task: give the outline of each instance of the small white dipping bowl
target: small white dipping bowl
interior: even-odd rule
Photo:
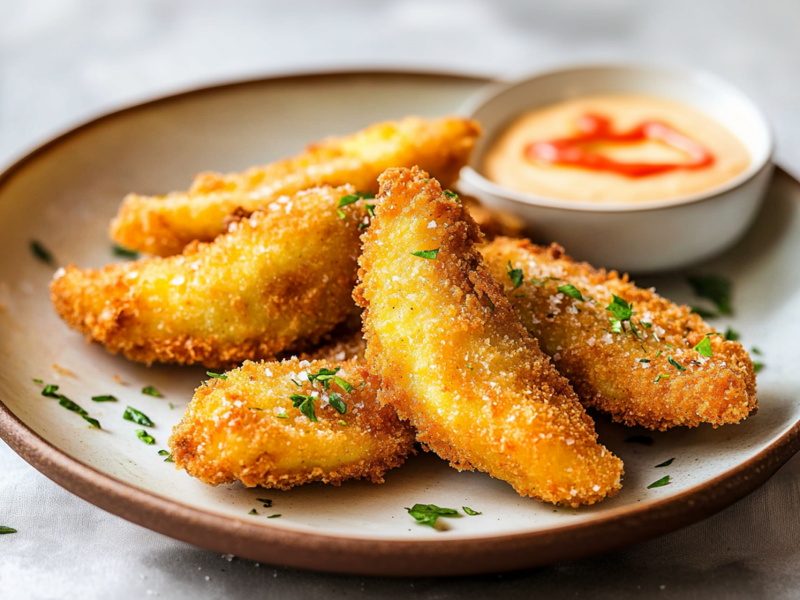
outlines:
[[[517,215],[525,221],[538,242],[559,242],[574,258],[588,261],[597,266],[626,272],[647,273],[677,269],[699,262],[723,251],[742,237],[754,219],[770,181],[772,170],[773,137],[768,122],[758,107],[741,91],[716,76],[696,71],[673,70],[641,66],[589,66],[546,72],[512,84],[494,84],[468,101],[459,112],[478,121],[485,130],[469,165],[462,170],[458,187],[462,193],[475,196],[488,205]],[[723,125],[741,141],[750,153],[751,162],[747,169],[721,185],[699,193],[636,203],[599,203],[545,197],[513,190],[494,183],[479,173],[484,154],[495,139],[515,118],[532,109],[584,96],[613,93],[631,93],[669,99],[697,109]]]

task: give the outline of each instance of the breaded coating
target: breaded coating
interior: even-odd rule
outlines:
[[[211,243],[193,243],[180,256],[143,259],[135,262],[111,265],[99,270],[70,268],[57,273],[51,287],[51,297],[58,313],[71,326],[114,353],[122,352],[128,359],[148,363],[159,362],[185,364],[201,363],[212,367],[232,365],[246,360],[267,359],[299,343],[316,343],[354,310],[351,293],[357,278],[357,257],[361,248],[358,228],[367,214],[363,201],[337,209],[340,198],[355,191],[352,186],[306,190],[278,202],[275,206],[229,222],[228,232]]]
[[[526,240],[499,238],[481,249],[493,277],[503,283],[507,294],[525,326],[572,384],[585,406],[595,407],[610,414],[618,422],[662,430],[676,426],[719,425],[739,422],[757,410],[756,382],[751,359],[740,343],[725,340],[720,334],[707,336],[715,331],[686,306],[679,306],[649,290],[637,288],[625,275],[595,269],[585,263],[576,263],[557,246],[539,247]],[[614,332],[615,313],[605,309],[614,301],[614,294],[633,310],[631,318],[618,324],[618,332]],[[575,287],[583,299],[576,299],[570,285]],[[517,288],[512,276],[517,269],[517,280],[521,282]],[[704,353],[693,348],[702,341]]]
[[[305,152],[295,157],[235,174],[224,175],[209,173],[198,175],[188,192],[176,192],[163,196],[151,197],[132,194],[125,198],[118,214],[111,224],[110,233],[113,240],[125,247],[160,256],[176,254],[192,240],[209,241],[222,232],[224,218],[240,207],[249,212],[268,205],[283,195],[290,195],[304,189],[325,185],[337,186],[351,183],[359,192],[377,191],[377,176],[388,167],[421,165],[448,183],[454,181],[467,160],[480,130],[475,122],[455,117],[430,120],[410,116],[400,121],[379,123],[350,136],[327,139],[309,146]]]
[[[470,196],[460,195],[462,202],[467,208],[471,217],[479,227],[483,235],[485,240],[491,240],[499,236],[515,238],[522,236],[525,229],[525,225],[523,221],[514,215],[493,209],[483,204],[478,200]]]
[[[418,440],[460,469],[478,469],[510,483],[521,495],[572,506],[591,504],[619,491],[623,463],[599,443],[592,423],[565,378],[561,377],[522,325],[500,286],[488,272],[476,247],[482,236],[463,205],[420,169],[389,169],[380,179],[381,191],[374,221],[365,234],[355,298],[364,309],[364,326],[370,371],[381,378],[380,402],[392,405],[401,418],[409,420],[418,431]]]
[[[402,464],[407,456],[414,452],[414,431],[398,419],[393,409],[379,404],[376,397],[377,379],[371,377],[364,365],[351,362],[303,361],[294,359],[281,362],[245,362],[241,367],[226,373],[226,379],[212,379],[198,388],[181,421],[174,429],[169,441],[173,459],[177,467],[206,483],[216,485],[240,480],[244,485],[284,489],[315,481],[339,485],[347,479],[365,478],[382,484],[384,472]],[[325,369],[330,373],[338,368],[336,375],[353,387],[350,393],[333,380],[309,382],[309,378]],[[309,398],[313,393],[313,422],[292,398],[293,394]],[[343,415],[334,405],[346,408]]]

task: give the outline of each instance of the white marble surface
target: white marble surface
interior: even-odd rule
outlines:
[[[403,67],[509,76],[565,62],[621,59],[703,67],[721,74],[744,88],[762,104],[776,127],[780,163],[800,174],[800,79],[800,35],[796,34],[800,5],[786,1],[678,0],[659,2],[616,0],[562,0],[558,2],[508,2],[472,0],[344,1],[306,0],[282,3],[252,0],[0,0],[0,165],[9,162],[48,137],[98,113],[145,98],[196,85],[267,74],[355,67]],[[17,527],[19,534],[0,536],[0,598],[287,598],[357,597],[488,598],[570,597],[791,598],[800,596],[800,527],[796,515],[800,499],[800,458],[795,458],[760,490],[710,520],[632,548],[587,560],[519,573],[447,580],[377,579],[326,575],[260,565],[194,548],[118,519],[83,502],[44,478],[0,442],[0,524]]]

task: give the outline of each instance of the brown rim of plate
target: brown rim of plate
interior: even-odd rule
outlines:
[[[127,520],[169,536],[208,549],[271,564],[333,572],[385,576],[452,576],[515,570],[582,558],[631,545],[688,525],[715,514],[759,487],[800,449],[800,422],[795,424],[761,452],[726,473],[686,491],[648,506],[615,509],[591,522],[553,528],[543,531],[470,538],[419,540],[381,540],[294,531],[264,523],[257,524],[181,504],[115,479],[67,455],[29,428],[0,399],[0,436],[17,454],[50,479],[90,503]],[[384,71],[348,71],[273,77],[218,85],[174,94],[116,111],[87,122],[39,146],[0,174],[0,188],[35,158],[83,130],[139,109],[194,95],[252,85],[342,77],[433,78],[481,82],[489,80],[478,77],[424,72]]]

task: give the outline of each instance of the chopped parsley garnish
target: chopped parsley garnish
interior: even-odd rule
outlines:
[[[163,462],[174,462],[174,460],[172,457],[170,452],[162,449],[158,451],[158,455],[161,456],[166,456],[166,457]]]
[[[54,266],[55,264],[55,260],[51,252],[46,248],[39,242],[35,240],[31,240],[29,246],[31,251],[34,256],[39,260],[49,265]]]
[[[660,372],[654,381],[655,384],[659,383],[661,379],[671,378],[669,374],[665,374],[661,373]]]
[[[646,358],[645,358],[638,359],[638,362],[643,363],[649,363],[651,362],[650,359]]]
[[[0,534],[10,534],[17,533],[17,530],[13,528],[6,526],[0,526]]]
[[[59,405],[73,412],[75,412],[83,416],[88,416],[88,412],[86,411],[76,403],[61,394],[59,397]]]
[[[152,386],[144,386],[141,391],[142,394],[160,398],[164,397],[162,393],[160,393],[157,389]]]
[[[259,407],[248,407],[249,410],[252,410],[262,412],[264,411],[264,409]]]
[[[655,356],[657,359],[662,353],[662,351],[660,350],[658,350]]]
[[[353,391],[354,387],[350,383],[343,379],[337,376],[333,376],[333,381],[346,392],[349,393]]]
[[[344,207],[363,199],[374,199],[375,197],[373,193],[369,192],[356,192],[356,193],[348,195],[341,197],[338,203],[338,208]]]
[[[654,441],[652,437],[644,435],[634,435],[624,439],[625,443],[635,443],[647,446],[653,445]]]
[[[691,276],[687,278],[688,282],[692,287],[696,295],[711,300],[716,306],[719,313],[724,315],[728,315],[732,314],[731,301],[731,283],[728,279],[715,275],[705,275],[701,276]]]
[[[123,258],[135,259],[139,258],[139,252],[125,248],[116,244],[112,246],[112,255]]]
[[[705,357],[709,357],[709,358],[713,356],[712,345],[711,347],[710,337],[704,336],[702,340],[696,345],[695,345],[693,349]]]
[[[279,518],[283,515],[279,514],[274,514],[267,517],[268,519]]]
[[[611,312],[614,316],[614,317],[620,321],[625,321],[630,319],[633,313],[632,309],[632,305],[630,305],[622,298],[614,294],[612,302],[607,306],[605,310]]]
[[[340,420],[339,423],[342,426],[347,426],[347,422],[343,420]]]
[[[671,458],[655,466],[655,468],[657,468],[666,467],[671,465],[675,459],[676,458]]]
[[[38,384],[42,384],[44,383],[42,379],[35,378],[31,380],[33,381],[33,382]]]
[[[317,418],[315,412],[314,397],[308,395],[296,394],[289,396],[293,403],[293,407],[300,409],[301,413],[305,415],[311,422],[317,422]]]
[[[288,419],[288,415],[285,413],[280,413],[276,415],[277,418],[284,419]]]
[[[258,515],[258,514],[255,508],[254,508],[249,511],[248,515]]]
[[[580,301],[584,301],[582,294],[573,284],[569,283],[558,286],[558,291],[576,300]]]
[[[509,259],[507,266],[507,273],[512,282],[515,289],[521,286],[523,282],[523,269],[516,269],[512,267],[510,260]]]
[[[368,223],[361,222],[358,226],[358,231],[363,231],[369,227],[369,225]]]
[[[728,327],[724,335],[724,339],[728,341],[738,341],[740,336],[739,337],[739,333],[732,329],[733,328]]]
[[[670,350],[674,350],[674,347],[668,343],[666,343],[665,346]]]
[[[41,393],[42,396],[54,398],[58,398],[60,396],[56,392],[59,388],[59,386],[54,384],[46,384]]]
[[[753,347],[751,351],[756,354],[758,355],[762,355],[762,351],[758,348],[757,347]]]
[[[98,420],[93,418],[86,415],[81,415],[84,420],[89,423],[91,427],[99,429],[103,429],[102,428]]]
[[[670,476],[668,475],[654,482],[647,486],[647,489],[651,489],[664,486],[669,484],[670,482]]]
[[[652,327],[652,323],[646,322],[640,320],[640,325],[641,325],[646,328],[648,328],[648,329]]]
[[[459,516],[458,511],[454,509],[446,508],[442,508],[432,504],[421,504],[417,503],[411,508],[405,508],[408,512],[419,524],[429,526],[434,528],[439,517],[446,517],[451,518]]]
[[[458,194],[450,190],[444,190],[443,193],[446,196],[450,198],[458,198]]]
[[[127,405],[123,415],[123,419],[130,421],[143,426],[150,427],[154,427],[155,425],[150,418],[143,413]]]
[[[256,497],[256,501],[262,503],[264,507],[271,507],[273,503],[273,499],[257,498]]]
[[[704,319],[712,319],[717,317],[718,315],[713,312],[697,306],[691,306],[690,308],[691,312],[699,316]]]
[[[207,370],[206,375],[212,378],[220,379],[224,380],[228,379],[226,374],[219,374],[208,371]]]
[[[365,207],[369,216],[374,219],[375,213],[374,215],[374,210],[376,206],[375,204],[366,204]]]
[[[346,214],[343,210],[339,209],[337,209],[337,214],[341,220],[346,218]]]
[[[623,331],[622,321],[612,317],[613,318],[610,318],[611,327],[611,331],[614,333],[622,333]]]
[[[324,389],[329,389],[330,381],[342,367],[337,367],[333,369],[323,368],[322,368],[316,373],[308,373],[308,379],[310,383],[319,382],[322,384]],[[299,382],[297,385],[300,386]]]
[[[462,508],[467,515],[472,516],[482,515],[482,512],[479,512],[472,509],[466,506],[462,506]]]
[[[174,408],[174,406],[172,402],[169,402],[168,405],[171,410],[175,409]]]
[[[761,371],[764,367],[764,363],[758,362],[754,362],[753,365],[755,374]]]
[[[115,396],[111,395],[98,395],[100,396],[95,396],[91,397],[92,401],[97,402],[117,402],[118,400]]]
[[[346,414],[347,410],[347,406],[346,405],[339,395],[334,392],[330,394],[329,402],[331,406],[341,414]]]
[[[561,281],[561,278],[553,277],[549,276],[541,280],[538,280],[532,277],[530,281],[536,285],[543,285],[549,281]]]
[[[673,358],[672,355],[668,355],[668,362],[674,367],[680,371],[686,371],[686,367],[684,366]]]
[[[145,430],[141,429],[135,431],[137,438],[146,444],[150,445],[154,445],[156,441],[154,437]]]
[[[424,250],[413,252],[411,252],[412,255],[423,258],[431,260],[436,260],[440,249],[438,248],[431,250]]]

